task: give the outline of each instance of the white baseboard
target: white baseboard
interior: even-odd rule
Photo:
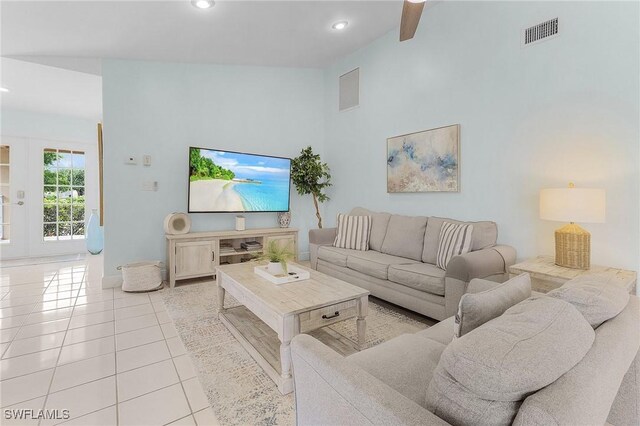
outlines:
[[[122,278],[121,274],[114,274],[116,275],[112,275],[104,276],[102,278],[102,289],[117,288],[122,286]]]
[[[299,252],[298,255],[299,260],[304,261],[309,260],[310,258],[310,254],[307,250],[306,252]]]

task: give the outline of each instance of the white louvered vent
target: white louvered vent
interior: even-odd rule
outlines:
[[[359,105],[359,67],[339,77],[339,111],[344,111],[355,107]]]
[[[523,46],[527,46],[556,36],[558,35],[559,27],[559,18],[554,18],[541,23],[530,27],[523,30],[522,41]]]

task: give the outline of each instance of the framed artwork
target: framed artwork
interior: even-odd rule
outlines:
[[[448,126],[395,137],[387,139],[387,193],[440,192],[459,192],[459,140],[460,126],[457,124]]]

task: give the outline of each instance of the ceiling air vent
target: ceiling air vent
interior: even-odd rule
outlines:
[[[344,111],[355,107],[359,105],[359,67],[339,77],[339,110]]]
[[[554,18],[528,28],[524,29],[522,38],[523,46],[527,46],[538,42],[552,38],[558,35],[559,26],[558,22],[558,18]]]

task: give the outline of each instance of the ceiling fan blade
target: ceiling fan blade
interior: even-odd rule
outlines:
[[[425,2],[414,3],[407,0],[404,0],[400,30],[400,42],[414,38],[414,36],[425,4]]]

